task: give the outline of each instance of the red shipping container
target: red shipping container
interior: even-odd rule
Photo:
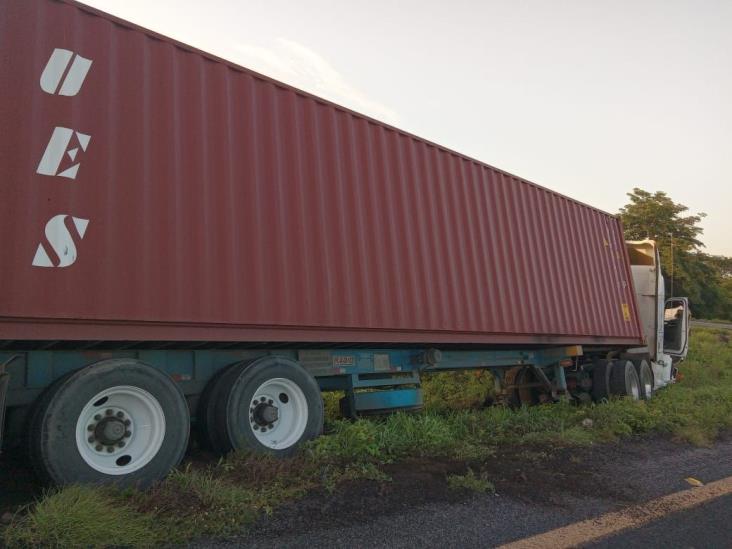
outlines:
[[[526,344],[639,344],[642,340],[621,226],[617,218],[492,167],[70,0],[0,0],[0,161],[2,261],[0,272],[0,340],[93,340]]]

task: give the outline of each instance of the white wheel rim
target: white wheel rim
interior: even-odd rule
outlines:
[[[265,382],[257,388],[248,408],[248,422],[255,436],[260,443],[270,449],[286,449],[296,444],[301,438],[306,428],[308,419],[308,407],[307,400],[303,391],[295,382],[285,378],[274,378]],[[275,413],[277,418],[272,420]],[[272,408],[277,410],[273,412]]]
[[[626,371],[626,379],[628,379],[628,374],[630,374],[629,378],[630,385],[630,389],[629,396],[634,400],[639,400],[640,398],[641,383],[639,377],[636,372],[634,366],[633,369],[628,368]]]
[[[95,470],[108,475],[125,475],[138,470],[146,465],[156,456],[162,445],[166,431],[165,416],[158,400],[145,390],[132,386],[116,386],[104,390],[93,397],[82,410],[77,421],[76,430],[77,449],[86,463]]]
[[[646,399],[650,399],[652,394],[653,388],[651,377],[649,374],[650,370],[648,369],[641,369],[642,374],[640,382],[643,386],[643,397]]]

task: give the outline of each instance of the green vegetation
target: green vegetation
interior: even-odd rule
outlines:
[[[482,493],[490,492],[491,493],[495,492],[495,486],[487,478],[484,472],[478,477],[470,467],[465,475],[448,475],[447,482],[450,489],[455,490],[464,490]]]
[[[484,407],[487,398],[491,399],[493,395],[494,383],[491,373],[485,369],[476,371],[456,372],[445,372],[422,375],[422,385],[424,392],[425,408],[430,411],[443,412],[454,410],[478,409]]]
[[[91,546],[114,545],[137,546],[182,542],[195,536],[236,534],[261,515],[271,513],[278,505],[320,488],[333,493],[342,482],[358,480],[389,482],[384,465],[411,458],[453,460],[470,466],[465,475],[451,475],[446,479],[450,488],[486,492],[493,490],[489,479],[475,471],[503,445],[531,445],[532,451],[612,441],[652,431],[666,433],[678,440],[708,446],[721,431],[732,427],[732,331],[693,329],[690,357],[681,368],[683,377],[679,383],[658,393],[650,403],[616,400],[600,405],[578,406],[564,403],[512,410],[502,407],[479,408],[492,384],[489,374],[464,373],[435,375],[425,380],[426,412],[352,421],[334,419],[338,395],[329,398],[328,435],[309,443],[297,456],[284,461],[261,455],[235,454],[210,465],[189,465],[170,475],[164,482],[147,491],[70,487],[50,493],[26,512],[21,512],[0,538],[9,545]]]
[[[140,513],[111,490],[88,487],[71,486],[66,489],[49,493],[33,507],[32,511],[14,522],[4,533],[4,541],[9,546],[23,546],[40,545],[54,547],[102,546],[110,543],[121,546],[139,546],[147,544],[156,537],[153,521],[154,515]]]
[[[689,296],[692,313],[698,318],[712,318],[732,320],[732,258],[706,254],[701,251],[704,245],[700,238],[704,231],[699,225],[705,214],[683,215],[688,209],[685,205],[676,203],[664,192],[650,193],[636,187],[629,195],[630,203],[619,210],[627,240],[653,239],[657,242],[661,257],[662,269],[666,278],[666,296]]]

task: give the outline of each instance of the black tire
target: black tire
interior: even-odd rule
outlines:
[[[639,400],[641,393],[639,377],[635,367],[631,361],[627,360],[619,360],[614,365],[611,373],[610,382],[610,388],[611,394],[630,398],[634,400]]]
[[[197,411],[197,432],[199,443],[205,448],[219,454],[227,453],[231,448],[226,431],[225,425],[220,425],[216,418],[215,407],[226,398],[228,387],[225,383],[229,381],[222,382],[222,378],[229,372],[243,363],[239,362],[226,367],[218,371],[208,382],[201,396]]]
[[[600,402],[604,399],[608,399],[611,395],[610,382],[614,364],[613,360],[601,359],[594,362],[592,374],[592,397],[595,402]]]
[[[171,469],[180,463],[187,449],[190,426],[190,415],[187,403],[180,389],[170,378],[154,368],[133,359],[111,359],[98,362],[66,375],[52,384],[37,401],[29,426],[29,453],[34,468],[43,481],[59,485],[82,483],[145,487],[165,477]],[[77,423],[83,410],[94,397],[106,389],[118,386],[129,386],[140,389],[151,396],[163,412],[165,427],[160,448],[144,465],[128,474],[107,474],[93,468],[83,457],[78,446],[76,434]]]
[[[43,461],[39,453],[41,446],[39,443],[40,434],[38,434],[39,426],[42,422],[43,416],[51,399],[56,393],[59,387],[67,381],[75,372],[72,371],[64,375],[55,381],[45,389],[31,407],[26,430],[26,447],[28,451],[28,456],[31,466],[39,480],[46,484],[52,484],[53,482],[43,466]]]
[[[222,455],[231,452],[234,448],[228,433],[227,422],[227,404],[232,386],[235,381],[248,366],[257,359],[250,359],[232,365],[220,373],[212,384],[209,401],[206,406],[206,429],[211,449],[216,453]]]
[[[640,399],[649,400],[652,398],[655,387],[655,380],[653,372],[648,362],[643,359],[632,361],[638,375],[640,390]]]
[[[269,453],[279,456],[291,455],[303,441],[314,439],[321,434],[323,429],[324,412],[321,391],[314,377],[297,363],[282,357],[267,356],[241,364],[230,370],[220,381],[229,387],[227,399],[219,401],[223,404],[215,407],[216,420],[221,425],[225,425],[231,450],[250,450]],[[294,443],[282,448],[272,448],[262,444],[254,433],[251,421],[251,409],[253,397],[262,384],[275,378],[283,378],[295,384],[303,394],[306,404],[307,416],[302,434]]]

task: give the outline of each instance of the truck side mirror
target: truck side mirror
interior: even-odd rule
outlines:
[[[682,360],[686,357],[688,351],[689,321],[690,313],[688,299],[672,297],[666,300],[664,312],[664,353],[670,355],[674,360],[674,362]]]

